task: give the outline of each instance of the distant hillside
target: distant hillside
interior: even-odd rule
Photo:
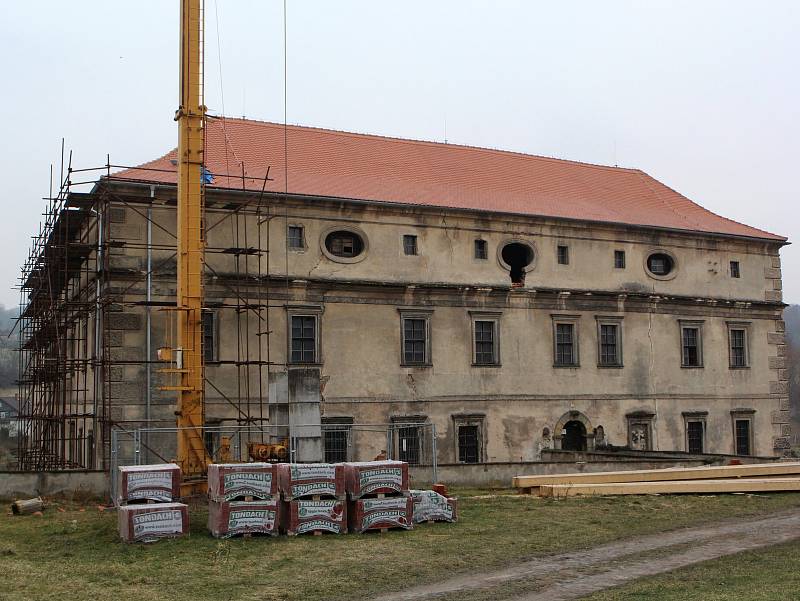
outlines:
[[[0,389],[16,388],[15,382],[18,376],[18,371],[17,354],[16,350],[18,342],[16,330],[9,338],[9,334],[14,326],[18,312],[17,308],[8,309],[0,304]]]
[[[800,305],[791,305],[784,310],[783,316],[786,326],[787,352],[790,387],[790,404],[794,429],[794,441],[796,445],[800,444]]]

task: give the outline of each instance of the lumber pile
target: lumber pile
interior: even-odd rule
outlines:
[[[800,462],[777,462],[764,464],[713,466],[608,472],[518,476],[513,479],[513,486],[523,493],[530,493],[545,497],[555,497],[599,495],[654,494],[716,494],[740,492],[771,492],[800,491]]]

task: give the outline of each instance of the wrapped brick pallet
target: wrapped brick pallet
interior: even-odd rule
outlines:
[[[395,494],[408,492],[409,487],[408,466],[406,462],[387,460],[381,461],[355,462],[345,463],[346,483],[348,495],[352,499],[358,499],[366,495],[381,494]]]
[[[238,463],[236,464],[209,464],[208,469],[208,495],[210,500],[219,502],[228,501],[246,497],[252,497],[260,499],[268,499],[278,494],[276,471],[276,464],[266,463]]]
[[[337,499],[344,499],[346,495],[345,488],[345,479],[344,464],[287,464],[283,463],[277,465],[278,475],[278,482],[280,493],[285,500],[290,500],[313,497],[331,497]]]
[[[126,542],[152,542],[164,538],[170,538],[187,535],[189,530],[188,506],[181,503],[155,503],[151,504],[137,504],[118,507],[118,528],[120,537]]]
[[[285,524],[287,534],[292,535],[314,532],[332,532],[338,534],[347,533],[347,519],[346,502],[338,499],[312,500],[299,499],[286,502]]]
[[[281,502],[276,497],[249,501],[209,502],[208,528],[214,537],[223,538],[246,534],[257,534],[275,535],[279,534]]]
[[[457,522],[457,498],[446,497],[432,490],[410,490],[413,501],[413,519],[414,523],[418,523],[430,521],[436,521]]]
[[[369,530],[381,530],[395,528],[413,529],[413,499],[409,496],[361,499],[351,501],[349,512],[350,528],[351,532],[363,533]]]
[[[119,466],[118,481],[118,504],[149,501],[162,502],[169,502],[180,497],[180,486],[182,479],[181,469],[176,463],[163,464],[128,466]]]

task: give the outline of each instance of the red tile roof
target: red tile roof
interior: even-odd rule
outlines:
[[[288,193],[304,195],[583,220],[751,237],[780,241],[785,238],[719,216],[709,211],[639,170],[596,165],[496,150],[351,133],[314,128],[279,124],[232,118],[209,118],[206,139],[206,166],[214,176],[212,187],[242,189],[242,163],[244,167],[244,187],[260,191],[268,165],[271,180],[266,184],[266,191],[284,192],[284,132],[288,159]],[[175,183],[174,150],[163,157],[112,176],[130,180]]]

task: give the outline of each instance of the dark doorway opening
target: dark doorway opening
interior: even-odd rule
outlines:
[[[561,446],[562,450],[579,451],[587,451],[586,429],[583,423],[573,419],[565,424],[562,436]]]
[[[510,276],[513,284],[523,284],[525,279],[525,268],[532,263],[534,256],[533,250],[530,246],[520,243],[514,242],[505,245],[502,250],[501,255],[502,259],[510,268]]]

